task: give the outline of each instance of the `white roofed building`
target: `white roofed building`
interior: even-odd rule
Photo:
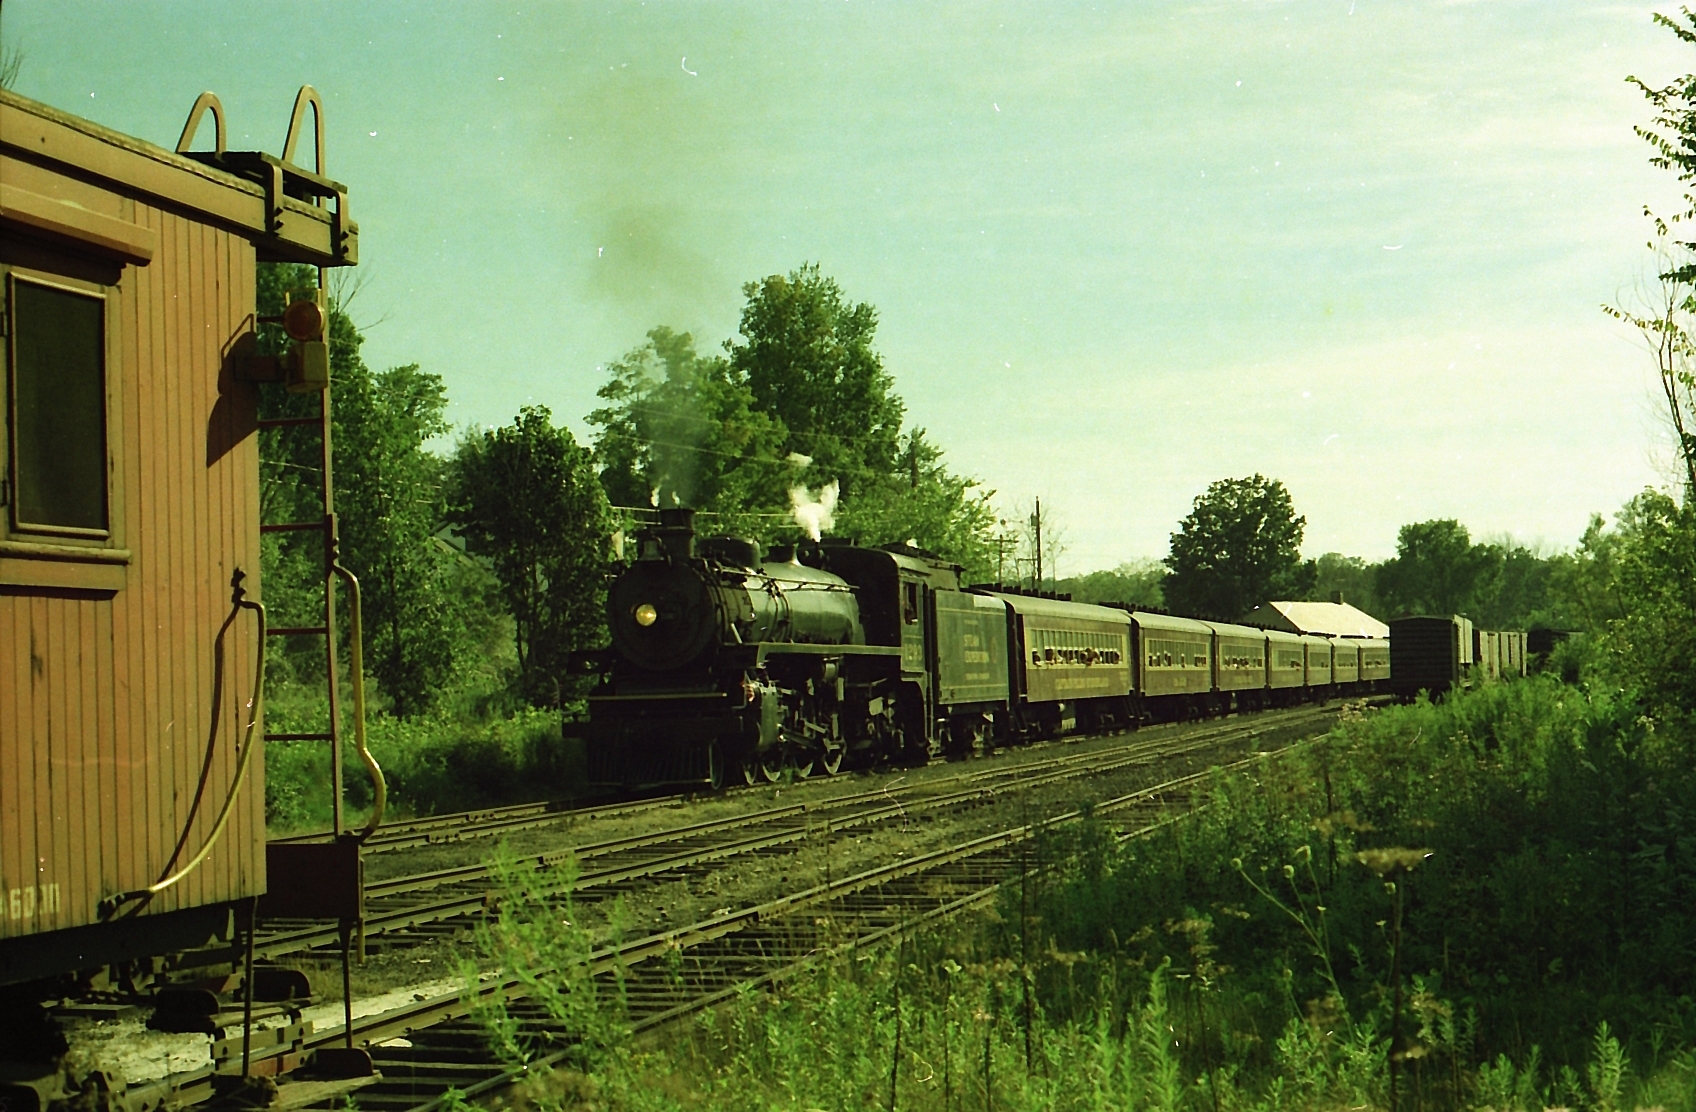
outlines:
[[[1389,633],[1388,625],[1354,606],[1341,601],[1329,602],[1274,601],[1255,608],[1245,616],[1244,621],[1251,624],[1297,634],[1313,634],[1336,637],[1387,638]]]

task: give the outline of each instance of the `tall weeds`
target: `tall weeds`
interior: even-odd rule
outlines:
[[[586,994],[557,980],[585,1046],[570,1070],[532,1084],[528,1100],[547,1107],[722,1109],[1187,1109],[1193,1112],[1283,1112],[1287,1109],[1579,1109],[1696,1108],[1696,768],[1687,739],[1623,699],[1533,678],[1431,703],[1354,714],[1322,742],[1214,782],[1205,808],[1149,837],[1122,843],[1098,820],[1050,835],[1025,857],[1047,867],[1011,877],[996,912],[885,950],[820,960],[770,994],[748,994],[640,1048],[623,1038],[617,993]],[[558,897],[524,895],[503,902],[504,960],[563,969],[570,950],[548,930],[527,933],[524,920],[558,924]],[[513,1040],[491,1016],[492,1038]]]

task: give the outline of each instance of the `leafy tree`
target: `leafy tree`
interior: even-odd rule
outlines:
[[[343,563],[360,576],[365,617],[366,663],[392,701],[395,712],[405,715],[423,710],[452,671],[462,623],[448,586],[454,575],[456,556],[434,537],[444,523],[440,493],[442,460],[424,447],[429,440],[447,431],[446,395],[440,378],[409,364],[383,372],[347,375],[336,389],[333,442],[339,462],[335,475],[340,503],[350,510],[341,520]]]
[[[1305,598],[1316,579],[1314,563],[1302,561],[1299,551],[1306,519],[1296,515],[1289,493],[1281,482],[1256,474],[1246,478],[1219,480],[1194,500],[1192,510],[1171,537],[1171,550],[1164,562],[1171,573],[1161,586],[1169,607],[1176,613],[1227,620],[1236,620],[1253,607],[1279,597]]]
[[[877,322],[876,310],[868,303],[849,303],[834,279],[823,276],[817,263],[743,285],[747,300],[740,322],[741,342],[727,341],[730,365],[751,390],[755,407],[783,423],[788,451],[810,458],[819,472],[839,482],[845,499],[856,494],[858,485],[872,474],[888,474],[896,468],[904,406],[872,345]]]
[[[1473,618],[1488,629],[1525,629],[1536,625],[1564,627],[1567,623],[1551,596],[1552,564],[1526,547],[1508,542],[1483,545],[1488,550],[1491,569],[1483,578],[1483,589],[1474,603]]]
[[[1605,312],[1638,328],[1655,358],[1669,417],[1685,474],[1686,501],[1696,497],[1696,342],[1691,333],[1692,314],[1696,314],[1696,244],[1690,228],[1696,219],[1696,74],[1686,74],[1666,86],[1654,87],[1633,76],[1627,79],[1641,90],[1656,112],[1650,125],[1634,129],[1653,149],[1650,164],[1673,173],[1682,187],[1682,210],[1666,220],[1644,207],[1654,229],[1648,246],[1656,255],[1659,287],[1646,296],[1642,312],[1604,305]],[[1686,7],[1683,22],[1656,12],[1652,18],[1687,44],[1696,45],[1696,14]]]
[[[1311,596],[1322,601],[1329,601],[1340,592],[1343,601],[1376,616],[1381,606],[1375,586],[1376,565],[1369,564],[1364,559],[1330,551],[1319,556],[1315,562],[1315,580]]]
[[[1579,544],[1573,552],[1557,555],[1550,560],[1550,592],[1554,606],[1567,623],[1577,630],[1599,633],[1625,616],[1625,599],[1621,593],[1618,575],[1622,539],[1618,531],[1608,529],[1605,517],[1593,513]]]
[[[837,530],[873,544],[910,542],[961,564],[968,582],[987,582],[995,564],[992,537],[996,520],[990,501],[994,492],[982,489],[976,480],[956,475],[944,466],[942,451],[927,440],[923,429],[915,429],[902,437],[894,470],[869,474],[860,484],[856,498],[845,502],[838,516]]]
[[[1696,630],[1688,616],[1696,610],[1696,510],[1663,492],[1646,490],[1621,509],[1610,530],[1599,515],[1593,518],[1577,551],[1558,560],[1553,574],[1556,595],[1581,618],[1593,643],[1591,662],[1605,682],[1604,688],[1623,689],[1645,701],[1652,713],[1689,720],[1696,717],[1696,670],[1689,665],[1696,650]]]
[[[609,366],[609,380],[597,393],[609,404],[588,414],[589,423],[598,427],[595,452],[602,465],[600,479],[613,504],[628,507],[687,505],[719,519],[723,531],[759,532],[757,523],[741,520],[750,512],[779,512],[787,503],[786,487],[795,470],[785,459],[786,430],[777,418],[756,408],[750,387],[723,357],[703,358],[697,353],[692,336],[661,326],[649,332],[647,342]]]
[[[1501,553],[1489,546],[1473,544],[1468,530],[1455,519],[1436,519],[1402,526],[1398,534],[1397,555],[1379,567],[1376,579],[1377,589],[1392,614],[1471,614],[1480,600],[1490,596],[1500,571]]]
[[[569,651],[601,644],[604,639],[603,599],[610,517],[608,503],[597,477],[591,452],[577,443],[569,430],[555,426],[546,406],[523,407],[512,425],[468,433],[460,442],[449,468],[449,516],[471,553],[489,561],[513,618],[522,687],[527,697],[539,705],[558,705],[564,696],[565,662]]]
[[[1169,573],[1161,561],[1141,560],[1121,564],[1113,570],[1100,570],[1081,576],[1058,580],[1055,585],[1057,591],[1069,594],[1074,601],[1087,603],[1118,602],[1154,609],[1164,606],[1162,586]]]
[[[445,430],[446,397],[439,378],[412,365],[373,374],[359,354],[363,338],[339,300],[330,311],[332,447],[342,564],[361,579],[366,665],[398,714],[423,712],[454,673],[457,660],[469,649],[455,557],[434,538],[442,523],[439,459],[425,445]],[[313,521],[321,517],[321,446],[316,436],[304,431],[265,434],[261,455],[261,509],[266,521]],[[317,625],[323,566],[322,537],[317,533],[284,533],[265,535],[265,590],[279,624]],[[285,306],[289,292],[317,284],[311,267],[263,264],[257,274],[260,313],[274,316]],[[267,417],[316,415],[317,397],[267,389],[262,395]],[[294,645],[286,658],[303,677],[322,678],[321,657],[315,645]],[[261,341],[270,351],[280,351],[286,341],[269,328]]]
[[[991,492],[946,468],[941,450],[919,429],[902,431],[903,404],[872,345],[877,315],[871,305],[849,303],[836,283],[810,263],[788,274],[746,284],[740,339],[726,342],[726,356],[702,357],[689,334],[662,327],[650,331],[646,342],[609,366],[609,379],[598,393],[606,404],[590,414],[602,484],[616,507],[686,504],[702,512],[704,527],[768,542],[795,535],[789,489],[838,483],[841,494],[834,530],[873,545],[909,541],[965,565],[968,578],[985,579],[993,566]]]

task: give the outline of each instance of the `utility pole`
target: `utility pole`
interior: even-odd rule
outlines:
[[[1042,533],[1042,521],[1040,497],[1035,499],[1035,508],[1030,521],[1034,536],[1034,589],[1039,595],[1042,589],[1043,577]]]
[[[1013,552],[1016,576],[1018,563],[1017,552],[1018,537],[1016,532],[1007,529],[1008,523],[1006,519],[1000,519],[1001,531],[994,537],[997,549],[997,573],[996,582],[998,586],[1006,584],[1005,569],[1006,558],[1009,551]]]

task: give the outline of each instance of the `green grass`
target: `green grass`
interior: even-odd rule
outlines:
[[[523,707],[472,714],[439,713],[402,720],[379,710],[367,715],[368,745],[388,781],[390,817],[424,815],[541,799],[563,798],[581,792],[584,781],[584,757],[579,740],[562,738],[560,713]],[[266,805],[268,826],[273,835],[328,827],[331,818],[330,755],[327,742],[271,742],[266,746]],[[320,688],[301,685],[272,685],[267,695],[267,728],[274,732],[323,732],[328,721]],[[344,696],[344,798],[350,822],[363,820],[373,800],[369,777],[354,751],[351,723],[345,715],[351,701]]]
[[[1432,703],[1354,714],[1323,741],[1215,783],[1205,808],[1143,840],[1119,844],[1101,824],[1085,821],[1034,849],[1043,874],[1004,890],[996,912],[882,951],[821,959],[771,993],[751,993],[645,1043],[626,1037],[617,992],[599,994],[581,977],[538,974],[537,985],[570,986],[561,1021],[581,1034],[568,1066],[533,1079],[521,1099],[544,1109],[1185,1108],[1197,1111],[1391,1107],[1406,1109],[1696,1109],[1696,771],[1690,739],[1621,695],[1534,678]],[[481,937],[484,968],[572,970],[587,945],[560,904],[515,871],[500,916]],[[536,1052],[494,1013],[485,1017],[516,1059]]]

